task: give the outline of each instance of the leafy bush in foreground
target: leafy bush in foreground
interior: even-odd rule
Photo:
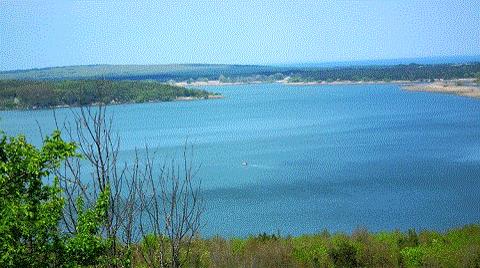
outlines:
[[[60,138],[60,133],[56,131],[44,140],[43,146],[40,150],[28,143],[23,136],[8,138],[4,135],[0,141],[0,267],[56,267],[97,264],[105,254],[106,242],[100,235],[99,228],[103,222],[109,195],[108,189],[100,195],[95,206],[91,209],[82,209],[76,234],[72,235],[66,235],[61,231],[59,223],[63,214],[64,201],[57,178],[53,178],[53,184],[45,182],[52,178],[53,173],[66,158],[76,156],[76,146],[72,143],[65,142]]]

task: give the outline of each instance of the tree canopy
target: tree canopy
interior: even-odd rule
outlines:
[[[0,80],[0,108],[8,109],[48,108],[58,106],[79,106],[95,104],[128,103],[137,103],[153,101],[172,101],[179,97],[208,98],[208,95],[213,94],[203,90],[190,89],[151,81],[121,81],[99,80],[75,80],[53,81],[13,80]]]
[[[0,267],[57,267],[81,265],[87,264],[91,265],[99,262],[105,253],[105,249],[108,244],[101,236],[99,228],[104,220],[109,193],[107,189],[102,193],[93,207],[88,209],[83,209],[79,216],[77,231],[74,235],[68,235],[62,232],[60,225],[64,207],[64,202],[57,178],[53,176],[54,172],[64,160],[70,157],[77,157],[75,144],[61,140],[60,132],[56,131],[44,139],[43,147],[39,149],[27,142],[24,136],[14,137],[3,136],[0,141]],[[80,198],[79,205],[83,202]]]

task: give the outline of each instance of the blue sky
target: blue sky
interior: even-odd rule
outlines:
[[[81,0],[59,1],[36,1],[0,0],[0,70],[5,70],[85,64],[153,64],[182,63],[270,64],[366,60],[439,56],[480,55],[480,1],[475,1],[308,1],[262,1],[232,0],[216,1],[212,0],[186,1],[89,1]]]

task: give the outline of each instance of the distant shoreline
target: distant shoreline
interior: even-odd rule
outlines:
[[[109,106],[120,105],[137,104],[156,103],[179,102],[192,101],[203,100],[207,100],[222,99],[225,97],[222,95],[209,95],[206,97],[178,97],[172,100],[154,100],[143,102],[122,102],[100,103],[93,103],[86,105],[59,105],[47,107],[38,107],[16,108],[10,109],[0,108],[0,111],[27,111],[46,110],[55,109],[72,108],[89,107],[102,106],[100,105]]]
[[[181,87],[188,87],[195,86],[193,87],[204,86],[223,86],[236,85],[255,84],[263,84],[267,83],[262,81],[246,82],[221,82],[218,80],[210,80],[208,81],[197,81],[189,83],[184,81],[180,82],[173,83],[173,85]]]
[[[281,80],[270,82],[255,81],[253,82],[221,82],[216,80],[201,82],[191,82],[193,83],[181,82],[175,83],[176,86],[190,86],[194,87],[201,86],[229,86],[236,85],[259,84],[276,83],[294,86],[311,86],[334,85],[365,85],[388,84],[393,84],[400,85],[403,90],[410,91],[453,94],[466,97],[476,98],[480,98],[480,86],[474,83],[475,78],[469,78],[465,79],[439,80],[433,82],[415,81],[400,80],[390,81],[348,81],[350,80],[327,82],[328,81],[314,82],[290,82],[287,80]]]
[[[401,80],[389,81],[352,81],[348,80],[338,81],[326,82],[328,81],[314,82],[290,82],[283,80],[279,81],[276,82],[281,83],[283,83],[281,84],[300,86],[321,85],[350,85],[381,84],[403,84],[412,83],[412,81]]]
[[[172,101],[190,101],[199,100],[216,99],[222,99],[225,97],[222,95],[209,95],[206,97],[178,97]]]
[[[427,92],[436,93],[453,94],[455,95],[480,99],[480,86],[473,83],[474,79],[456,79],[458,80],[453,80],[437,81],[429,83],[416,84],[406,85],[401,88],[407,91]]]
[[[328,85],[353,85],[376,84],[403,84],[418,83],[422,81],[409,81],[405,80],[389,81],[351,81],[347,80],[343,81],[337,81],[329,82],[325,81],[317,82],[289,82],[288,80],[266,81],[239,82],[221,82],[218,80],[209,80],[211,81],[199,82],[193,82],[189,83],[185,82],[177,82],[172,85],[185,87],[210,86],[228,86],[237,85],[260,84],[264,84],[275,83],[294,86],[305,86]]]

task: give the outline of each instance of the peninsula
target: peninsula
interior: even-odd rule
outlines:
[[[191,89],[183,87],[166,84],[154,81],[123,81],[101,80],[63,80],[57,81],[45,80],[41,81],[25,80],[0,80],[0,109],[36,109],[62,107],[69,107],[102,104],[111,104],[155,102],[209,99],[213,99],[222,98],[219,94],[197,89]]]

